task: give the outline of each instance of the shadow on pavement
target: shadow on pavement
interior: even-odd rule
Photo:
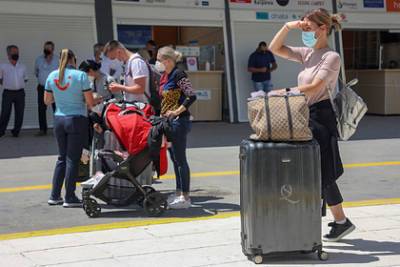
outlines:
[[[329,252],[329,257],[328,261],[319,261],[316,253],[306,255],[298,253],[299,254],[292,253],[271,256],[265,255],[263,263],[274,264],[280,264],[285,265],[290,263],[291,265],[314,264],[332,265],[353,263],[358,264],[375,262],[379,261],[379,256],[388,256],[392,255],[396,256],[400,255],[400,246],[399,242],[367,240],[365,239],[349,239],[347,240],[343,240],[339,243],[337,243],[333,246],[325,245],[324,250],[329,249],[336,250],[333,252]],[[340,244],[345,244],[347,245],[340,246]],[[359,253],[360,254],[353,253],[351,251]]]
[[[400,116],[387,116],[369,115],[364,117],[361,121],[357,130],[351,140],[363,140],[384,139],[389,139],[400,138]]]
[[[36,130],[23,130],[18,138],[11,137],[8,131],[6,135],[0,138],[0,147],[3,147],[0,150],[0,159],[7,159],[24,157],[39,156],[45,156],[58,155],[58,150],[56,140],[51,131],[50,130],[47,136],[39,137],[35,137]]]
[[[231,146],[238,146],[242,139],[248,138],[252,131],[248,123],[241,123],[233,124],[222,122],[194,122],[192,129],[188,137],[188,148],[222,147]],[[42,137],[35,137],[36,130],[23,130],[19,138],[10,137],[9,131],[5,136],[0,138],[0,146],[8,149],[0,149],[0,159],[18,158],[20,157],[57,155],[58,151],[56,141],[50,130],[49,135]],[[356,133],[351,140],[362,140],[385,139],[400,138],[400,116],[374,116],[370,115],[363,118]]]
[[[224,212],[240,211],[240,206],[235,204],[219,202],[215,202],[223,199],[222,197],[208,196],[195,196],[191,197],[192,203],[192,207],[188,209],[175,210],[167,209],[163,215],[156,218],[183,218],[202,217],[213,216],[219,213]],[[117,207],[112,206],[103,204],[100,204],[102,212],[98,218],[139,218],[148,219],[151,217],[147,217],[143,209],[135,205],[127,206],[122,209]]]
[[[191,148],[216,147],[231,146],[236,146],[240,145],[241,140],[249,137],[252,132],[249,123],[242,123],[232,124],[223,122],[213,123],[194,122],[192,129],[188,136],[188,147]]]
[[[281,265],[283,266],[288,265],[292,266],[297,265],[311,264],[326,265],[338,266],[338,264],[358,264],[375,262],[379,261],[379,258],[375,256],[366,254],[356,254],[340,252],[329,252],[329,259],[326,261],[320,261],[318,258],[317,253],[309,254],[305,255],[300,253],[296,254],[291,254],[276,256],[265,256],[263,260],[263,264],[268,264]]]
[[[252,131],[248,123],[228,124],[230,123],[198,123],[193,123],[193,128],[188,137],[188,147],[192,148],[209,147],[238,146],[242,139],[248,138],[252,132]],[[369,115],[364,117],[360,123],[358,128],[351,140],[363,140],[386,139],[400,138],[400,116],[379,116]]]

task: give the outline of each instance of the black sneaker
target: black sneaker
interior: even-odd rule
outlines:
[[[68,200],[67,200],[63,203],[63,207],[66,208],[82,207],[82,201],[76,197]]]
[[[323,241],[330,242],[336,242],[343,238],[345,236],[349,234],[353,231],[354,231],[356,227],[352,224],[350,220],[346,218],[346,222],[343,224],[339,224],[335,222],[332,222],[327,225],[331,228],[330,233],[323,236]]]
[[[59,205],[63,204],[64,200],[63,202],[63,198],[60,197],[55,199],[51,198],[49,199],[47,203],[51,206],[58,205]]]

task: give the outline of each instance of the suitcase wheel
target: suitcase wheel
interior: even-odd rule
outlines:
[[[262,255],[255,255],[253,258],[254,263],[257,264],[261,264],[263,262],[263,258]]]
[[[327,261],[329,257],[329,254],[327,252],[323,251],[318,251],[318,256],[319,260],[323,261]]]

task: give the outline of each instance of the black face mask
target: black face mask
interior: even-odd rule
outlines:
[[[45,56],[48,56],[52,54],[50,50],[46,49],[44,49],[43,52]]]
[[[12,60],[17,61],[18,61],[19,57],[19,54],[12,54],[11,57]]]

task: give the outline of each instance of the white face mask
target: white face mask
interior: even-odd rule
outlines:
[[[156,61],[155,67],[157,71],[161,72],[165,72],[165,68],[166,69],[164,64],[159,61]]]
[[[88,76],[89,81],[92,83],[94,83],[95,79],[96,78],[92,76]]]

